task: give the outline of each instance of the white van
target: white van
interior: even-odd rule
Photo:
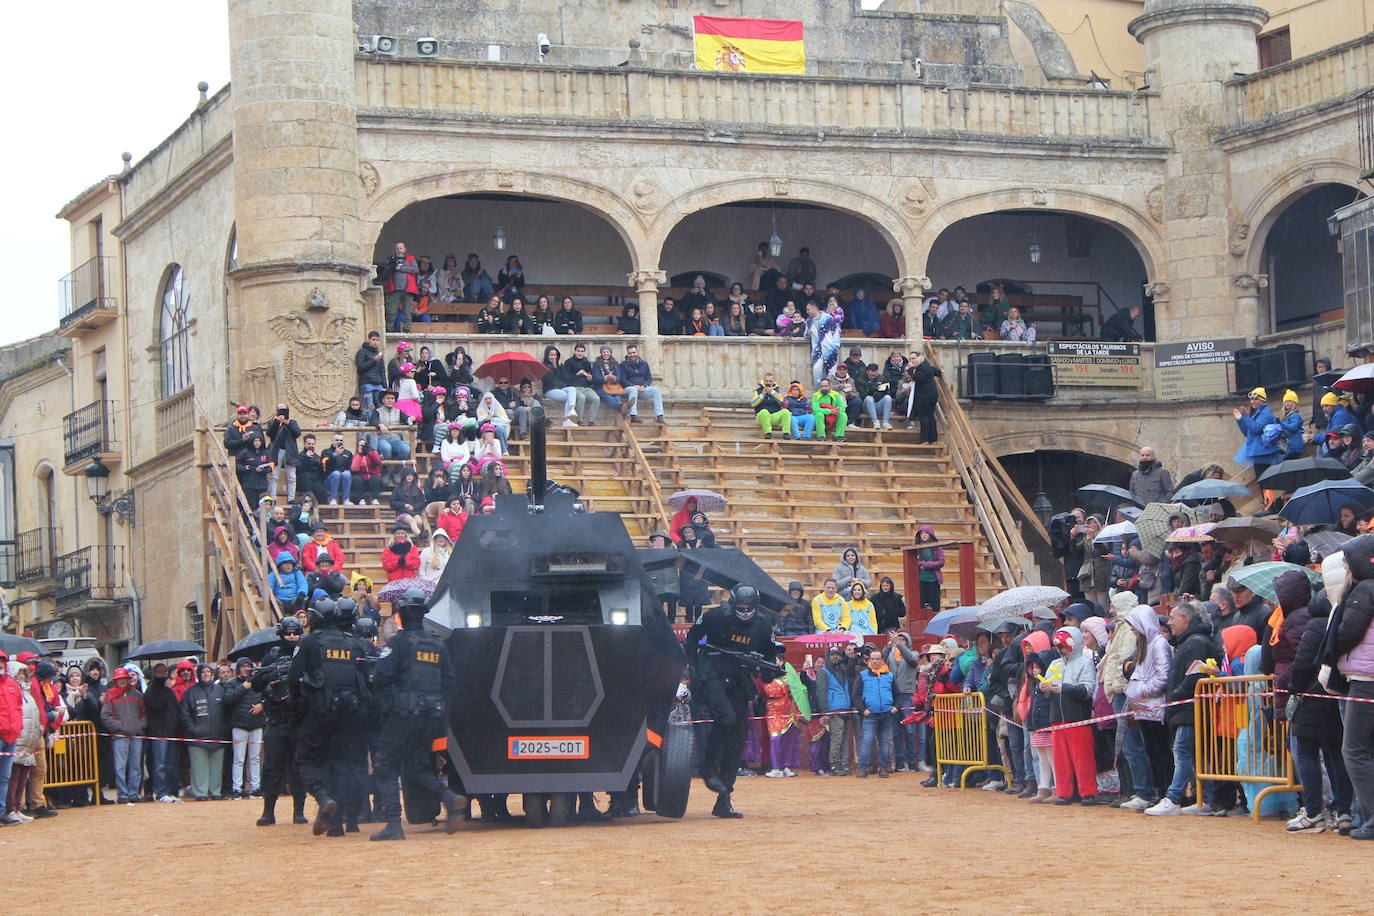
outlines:
[[[57,666],[60,676],[64,674],[66,669],[73,665],[84,666],[90,658],[102,658],[96,648],[97,642],[95,638],[87,637],[75,637],[71,638],[47,638],[38,640],[46,655],[51,656],[53,663]]]

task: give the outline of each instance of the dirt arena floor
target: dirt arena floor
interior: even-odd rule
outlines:
[[[452,837],[429,827],[408,827],[405,843],[368,843],[366,831],[341,838],[312,837],[309,826],[256,827],[257,800],[103,807],[63,811],[59,817],[0,830],[0,891],[9,901],[61,905],[65,912],[103,912],[114,906],[153,916],[184,912],[187,904],[225,912],[373,914],[430,912],[552,914],[932,912],[1118,914],[1145,913],[1371,913],[1374,845],[1330,834],[1287,836],[1278,821],[1255,825],[1247,818],[1151,818],[1116,810],[1045,807],[998,794],[919,788],[917,774],[897,774],[887,780],[803,776],[797,778],[740,780],[735,803],[748,817],[728,823],[708,816],[713,797],[695,784],[690,812],[679,822],[648,815],[613,823],[550,829],[471,824]]]

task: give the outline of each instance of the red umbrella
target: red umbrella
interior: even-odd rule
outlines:
[[[1362,364],[1345,372],[1331,387],[1337,389],[1355,392],[1367,392],[1374,391],[1374,364]]]
[[[474,377],[496,379],[502,377],[507,378],[514,382],[527,378],[532,380],[540,378],[548,371],[548,367],[527,353],[512,351],[508,351],[493,355],[484,361],[474,372]]]

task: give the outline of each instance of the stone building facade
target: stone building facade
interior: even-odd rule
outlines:
[[[625,250],[607,257],[643,308],[642,347],[678,404],[743,396],[762,367],[802,371],[805,354],[779,342],[659,339],[652,305],[671,275],[696,265],[664,263],[673,230],[702,212],[748,204],[759,214],[815,208],[885,244],[882,272],[906,306],[908,340],[920,338],[919,305],[932,286],[950,285],[931,258],[944,232],[964,220],[994,217],[1084,221],[1111,230],[1140,261],[1131,292],[1149,307],[1159,342],[1235,336],[1261,344],[1292,340],[1340,357],[1340,314],[1278,332],[1267,297],[1268,235],[1290,205],[1316,186],[1360,187],[1354,99],[1374,81],[1374,34],[1267,71],[1258,68],[1255,38],[1268,14],[1246,1],[1148,0],[1129,26],[1151,81],[1134,92],[1087,88],[1068,50],[1025,46],[1027,30],[978,0],[872,14],[858,3],[797,2],[787,13],[807,21],[809,64],[806,76],[726,76],[687,69],[691,15],[783,15],[757,0],[548,4],[540,0],[444,3],[331,0],[230,0],[232,85],[208,96],[159,147],[115,177],[121,213],[113,229],[124,276],[119,318],[126,425],[121,484],[137,491],[141,515],[156,506],[157,527],[129,547],[132,574],[144,596],[143,635],[185,635],[210,604],[217,574],[195,542],[200,523],[189,431],[194,418],[222,422],[234,403],[286,401],[311,424],[330,418],[354,389],[350,356],[367,330],[383,323],[373,267],[407,207],[441,201],[532,201],[591,214]],[[1002,455],[1076,450],[1130,463],[1139,444],[1151,443],[1181,472],[1235,448],[1227,393],[1184,403],[1157,400],[1148,384],[1137,391],[1064,391],[1049,403],[969,405]],[[169,330],[190,342],[183,379],[168,364]],[[181,325],[165,323],[169,281],[180,275]],[[421,339],[482,349],[504,343],[419,332]],[[439,36],[438,58],[417,59],[414,38]],[[372,53],[374,33],[400,38],[396,56]],[[963,360],[963,348],[938,346],[947,367]],[[534,40],[539,31],[552,36],[545,60]]]

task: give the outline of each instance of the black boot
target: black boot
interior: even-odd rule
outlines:
[[[593,793],[592,792],[578,793],[576,819],[583,822],[597,822],[609,820],[609,815],[599,810],[595,802]]]
[[[293,823],[297,825],[309,823],[309,820],[305,817],[304,808],[306,796],[303,794],[293,796]]]
[[[711,813],[718,818],[733,819],[744,818],[743,814],[734,810],[731,804],[730,793],[720,793],[718,797],[717,801]]]
[[[468,815],[466,798],[450,791],[444,796],[444,802],[447,812],[445,827],[446,832],[450,834],[457,832]]]
[[[397,840],[404,840],[405,836],[400,820],[389,820],[383,829],[371,835],[370,840],[376,841]]]
[[[315,836],[323,835],[329,830],[333,824],[335,814],[338,808],[338,802],[327,796],[321,796],[318,801],[319,808],[313,823],[312,832]]]
[[[256,822],[257,826],[263,827],[267,826],[271,826],[275,824],[275,819],[274,812],[276,800],[276,796],[272,795],[264,795],[263,815]]]

